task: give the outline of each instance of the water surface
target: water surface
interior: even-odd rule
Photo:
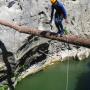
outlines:
[[[31,76],[29,76],[21,81],[21,82],[18,83],[15,90],[90,90],[90,58],[86,59],[88,60],[80,61],[69,61],[69,70],[67,75],[67,73],[68,61],[64,62],[61,63],[61,62],[48,67],[49,68],[44,69],[44,71],[38,72],[38,73]]]

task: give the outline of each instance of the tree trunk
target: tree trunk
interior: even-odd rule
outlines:
[[[43,31],[35,29],[33,29],[30,27],[24,26],[20,26],[14,23],[6,21],[7,20],[0,20],[0,24],[6,26],[7,26],[16,30],[17,31],[21,32],[22,33],[31,34],[42,37],[50,39],[59,41],[68,43],[76,45],[83,46],[89,48],[90,48],[90,39],[80,38],[79,36],[71,35],[63,35],[62,37],[58,36],[59,35],[53,32],[47,31]]]

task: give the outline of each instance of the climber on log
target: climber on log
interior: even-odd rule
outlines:
[[[44,30],[46,31],[43,31],[35,29],[30,28],[32,27],[24,26],[20,26],[12,22],[4,20],[0,20],[0,24],[6,26],[7,26],[16,30],[17,31],[21,32],[22,33],[30,34],[35,35],[37,36],[46,38],[59,41],[68,43],[72,44],[86,47],[90,48],[90,39],[84,38],[78,37],[80,36],[70,35],[64,35],[61,37],[57,35],[59,34],[52,32]],[[10,30],[12,30],[11,28]]]
[[[53,17],[54,13],[55,10],[55,16],[54,21],[56,26],[58,30],[58,32],[56,33],[60,34],[61,37],[64,33],[64,30],[62,22],[64,18],[65,20],[65,22],[68,23],[67,17],[67,13],[65,8],[62,2],[61,2],[57,0],[50,0],[52,5],[51,8],[51,19],[49,23],[51,24],[52,22]]]

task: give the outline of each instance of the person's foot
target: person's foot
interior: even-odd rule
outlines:
[[[62,37],[64,34],[63,30],[62,32],[58,32],[58,36]]]
[[[64,31],[60,31],[62,32],[59,34],[64,35]]]
[[[62,37],[64,35],[58,34],[59,37]]]

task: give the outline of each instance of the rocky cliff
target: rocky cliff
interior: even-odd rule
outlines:
[[[35,64],[37,64],[38,65],[34,67],[36,67],[40,66],[44,64],[44,67],[51,63],[55,61],[60,61],[67,60],[68,56],[71,59],[77,59],[81,60],[88,57],[90,54],[90,50],[86,48],[80,47],[74,45],[70,45],[68,44],[50,40],[48,39],[38,37],[31,35],[23,34],[18,32],[14,30],[9,30],[12,29],[1,25],[0,26],[0,57],[1,69],[5,62],[5,58],[2,56],[6,53],[7,55],[6,57],[9,63],[12,70],[13,71],[15,71],[15,76],[18,71],[20,74],[31,66]],[[49,0],[0,0],[0,19],[4,19],[10,21],[12,21],[18,24],[23,25],[32,26],[30,27],[36,28],[40,30],[48,30],[53,32],[57,32],[57,30],[54,24],[54,20],[52,24],[53,26],[51,31],[51,26],[48,24],[44,23],[44,21],[49,21],[50,19],[51,5]],[[64,28],[67,30],[68,34],[72,33],[70,34],[78,35],[85,38],[90,38],[90,0],[63,0],[63,3],[67,9],[68,14],[68,18],[69,24],[65,24],[65,23],[63,20]],[[3,70],[7,70],[7,68],[3,66]],[[11,79],[14,80],[15,80],[15,78],[13,79],[13,75],[11,73],[12,78]],[[2,62],[4,62],[3,64],[2,66]],[[40,64],[38,63],[41,62]],[[4,49],[3,47],[4,45]]]
[[[16,23],[23,24],[21,25],[26,25],[43,30],[49,30],[51,29],[50,26],[44,23],[43,22],[43,21],[50,20],[50,5],[51,5],[49,0],[31,0],[1,0],[0,3],[0,18],[8,20],[13,21]],[[80,35],[84,37],[85,36],[89,37],[90,31],[90,1],[88,0],[82,0],[84,1],[78,0],[64,0],[64,3],[67,9],[68,15],[69,24],[64,26],[70,33]],[[15,31],[14,30],[10,31],[7,29],[11,29],[0,25],[1,28],[0,33],[0,39],[4,42],[8,49],[14,52],[22,45],[24,40],[25,40],[28,35],[24,34],[21,34]],[[53,31],[57,32],[56,28],[55,27],[53,22]]]

